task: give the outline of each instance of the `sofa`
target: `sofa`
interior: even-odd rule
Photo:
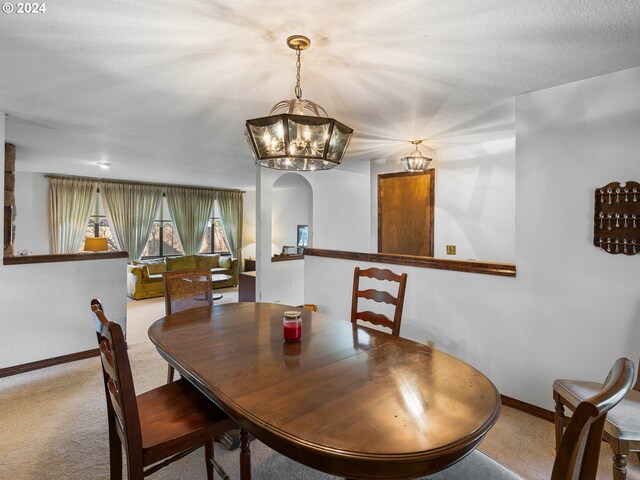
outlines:
[[[192,255],[172,257],[143,261],[132,261],[127,267],[127,296],[135,300],[164,296],[163,272],[201,268],[209,268],[213,274],[224,274],[231,275],[231,279],[221,282],[215,282],[214,288],[232,287],[238,285],[238,259],[227,256],[215,255]]]

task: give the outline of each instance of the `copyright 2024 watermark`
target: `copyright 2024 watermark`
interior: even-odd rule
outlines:
[[[21,3],[23,2],[13,3],[6,2],[2,4],[2,12],[6,14],[46,14],[46,3]]]

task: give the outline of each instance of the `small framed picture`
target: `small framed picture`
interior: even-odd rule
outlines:
[[[298,225],[297,228],[297,247],[307,247],[308,245],[308,225]]]

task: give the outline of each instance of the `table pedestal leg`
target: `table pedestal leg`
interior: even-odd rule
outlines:
[[[249,436],[247,431],[241,428],[240,433],[240,476],[241,480],[251,480],[251,464],[250,449]]]

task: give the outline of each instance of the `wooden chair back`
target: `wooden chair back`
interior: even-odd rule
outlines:
[[[209,269],[195,269],[182,271],[163,272],[163,276],[165,296],[166,315],[193,308],[213,305],[213,298],[211,272]]]
[[[92,301],[92,313],[99,341],[99,348],[106,385],[108,415],[114,420],[113,424],[116,432],[127,453],[127,461],[131,464],[131,468],[142,471],[143,467],[142,453],[142,441],[139,415],[127,348],[122,329],[118,323],[108,321],[103,312]]]
[[[104,309],[102,305],[102,302],[97,298],[93,298],[90,303],[92,310],[94,305],[101,311],[104,313]]]
[[[634,377],[634,367],[632,362],[625,358],[617,360],[607,377],[601,390],[595,395],[579,404],[574,413],[564,434],[558,449],[552,472],[551,480],[596,480],[598,463],[603,431],[607,412],[617,404],[631,388]]]
[[[96,331],[98,346],[103,338],[102,333],[103,329],[106,329],[106,324],[102,325],[100,319],[94,315],[94,326]],[[104,310],[101,301],[97,298],[93,298],[90,303],[91,309],[94,313],[97,309],[104,314]]]
[[[406,273],[398,275],[387,269],[380,269],[374,267],[362,270],[357,266],[354,271],[354,275],[352,301],[351,320],[355,324],[359,320],[369,322],[376,325],[380,325],[391,329],[394,336],[399,336],[407,277]],[[371,300],[380,303],[392,304],[395,307],[394,312],[393,319],[383,314],[370,311],[358,311],[358,300],[361,298]],[[360,277],[366,277],[382,281],[388,281],[398,284],[397,296],[393,296],[390,292],[373,289],[360,290]]]

